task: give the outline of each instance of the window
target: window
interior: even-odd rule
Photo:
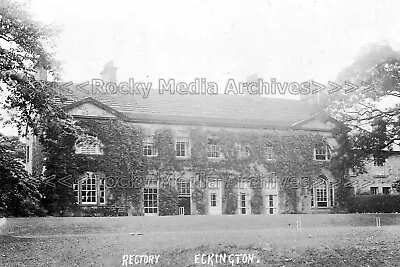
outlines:
[[[77,200],[78,204],[87,205],[91,205],[106,204],[105,196],[106,188],[105,179],[100,177],[95,173],[91,172],[87,172],[80,180],[75,180],[72,185],[74,194]]]
[[[178,186],[178,196],[190,196],[190,181],[185,180],[183,179],[179,179],[177,184]]]
[[[176,157],[181,158],[186,158],[188,157],[190,152],[189,141],[187,140],[178,140],[176,143]]]
[[[374,166],[379,167],[384,166],[385,162],[385,159],[381,157],[374,157]]]
[[[144,140],[143,149],[143,155],[146,156],[150,157],[154,157],[158,155],[158,153],[153,140],[153,137],[148,137]]]
[[[331,159],[331,151],[329,147],[330,146],[326,146],[322,147],[314,148],[314,159],[318,161],[326,161]]]
[[[212,193],[210,194],[211,202],[210,200],[211,207],[215,207],[217,206],[216,193]]]
[[[277,195],[267,195],[267,213],[270,214],[276,214],[276,203]]]
[[[246,195],[245,193],[241,193],[240,196],[240,202],[241,214],[246,214]]]
[[[235,146],[235,150],[237,154],[237,157],[240,158],[244,158],[250,156],[250,146],[248,145],[243,146],[242,144],[238,143],[236,143]]]
[[[26,147],[26,163],[29,163],[30,161],[30,147],[28,144]]]
[[[334,202],[334,194],[333,183],[329,188],[329,184],[325,176],[320,176],[313,184],[312,188],[311,189],[311,206],[314,207],[320,208],[324,208],[328,207],[328,199],[332,206]]]
[[[207,150],[207,157],[210,158],[219,158],[220,156],[220,148],[216,141],[210,139],[208,143]]]
[[[277,182],[278,182],[276,177],[269,177],[263,180],[263,188],[267,188],[276,189],[277,187]]]
[[[147,214],[157,214],[158,212],[158,189],[156,188],[144,188],[144,213]]]
[[[91,143],[86,142],[80,143],[78,139],[77,143],[75,145],[75,152],[76,154],[93,155],[101,155],[103,154],[102,145],[98,139],[93,137],[90,137],[93,139],[89,142]]]
[[[383,187],[382,190],[383,194],[390,194],[391,188],[389,187]]]
[[[270,147],[266,147],[266,152],[265,150],[266,155],[266,159],[269,160],[274,160],[275,156],[274,155],[273,147],[269,146]]]
[[[377,195],[378,193],[378,187],[370,187],[370,193],[373,195]]]

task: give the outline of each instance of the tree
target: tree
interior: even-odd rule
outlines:
[[[358,161],[355,165],[361,166],[363,161],[368,160],[372,157],[383,159],[389,156],[394,144],[400,140],[400,136],[398,134],[400,130],[400,106],[398,102],[400,95],[400,53],[393,50],[386,42],[366,45],[359,56],[355,59],[354,63],[340,72],[337,79],[337,83],[344,85],[346,81],[358,85],[358,89],[350,93],[343,92],[330,95],[329,108],[334,117],[348,125],[351,130],[348,135],[352,150],[358,154]]]
[[[65,99],[60,92],[59,84],[57,82],[59,65],[49,51],[49,47],[57,32],[54,26],[45,25],[33,20],[28,11],[28,6],[17,1],[3,0],[0,4],[0,92],[6,98],[0,104],[4,108],[9,112],[10,117],[7,122],[12,123],[17,126],[19,133],[23,136],[29,134],[35,135],[44,148],[45,159],[52,159],[51,154],[61,146],[65,138],[77,138],[79,129],[69,115],[64,112],[61,105],[57,104],[54,100],[57,96],[63,103]],[[70,192],[64,188],[50,188],[42,186],[46,206],[67,206]],[[48,73],[55,78],[53,82],[37,79],[39,69]],[[14,170],[13,161],[3,161],[6,170]],[[45,175],[50,176],[61,172],[53,168],[47,168]],[[44,162],[46,167],[52,163]],[[22,174],[14,178],[22,178]],[[9,152],[6,157],[10,157]]]
[[[0,216],[22,216],[43,215],[44,211],[40,205],[40,201],[41,195],[36,187],[29,183],[29,174],[24,169],[24,167],[21,162],[10,149],[9,141],[3,136],[0,135],[0,181],[1,185],[0,190]]]

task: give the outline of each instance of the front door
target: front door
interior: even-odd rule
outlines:
[[[179,214],[182,215],[189,215],[191,214],[191,210],[190,208],[191,204],[190,201],[190,197],[180,197],[179,200]],[[182,213],[184,214],[181,214]]]
[[[209,215],[218,215],[222,214],[222,209],[221,194],[220,190],[210,190],[209,195]]]

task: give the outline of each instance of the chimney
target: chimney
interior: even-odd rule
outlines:
[[[256,96],[261,95],[259,91],[259,79],[257,74],[253,74],[253,75],[248,76],[246,80],[247,85],[251,84],[249,83],[254,83],[258,86],[254,86],[254,84],[251,88],[251,90],[249,90],[247,89],[250,87],[246,86],[243,91],[243,95],[250,96],[248,95],[253,96],[251,95]],[[254,94],[255,91],[258,91],[257,94]],[[251,92],[253,93],[250,93]]]
[[[116,72],[117,68],[113,65],[113,61],[111,61],[106,64],[105,63],[104,69],[100,74],[101,76],[102,81],[103,79],[104,84],[112,83],[116,83]]]

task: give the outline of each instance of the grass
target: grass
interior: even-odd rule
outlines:
[[[254,254],[258,261],[248,265],[233,264],[236,266],[400,266],[400,258],[398,250],[398,241],[400,237],[400,214],[369,214],[335,215],[285,215],[269,216],[265,215],[241,216],[183,216],[161,217],[73,218],[9,218],[4,226],[0,227],[0,266],[121,266],[124,255],[143,254],[160,254],[159,263],[153,266],[208,266],[195,264],[195,255],[201,253],[241,253]],[[381,219],[382,228],[375,227],[375,219],[378,215]],[[297,217],[301,217],[301,232],[296,228]],[[228,263],[212,266],[233,266]],[[139,232],[143,235],[131,235]]]

